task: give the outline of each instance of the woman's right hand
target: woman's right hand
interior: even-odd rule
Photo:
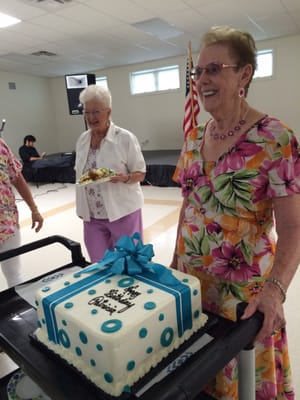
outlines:
[[[263,341],[267,337],[271,335],[276,331],[284,327],[286,323],[282,301],[282,295],[276,288],[274,289],[265,285],[261,292],[259,293],[250,300],[248,306],[247,306],[241,319],[247,319],[253,315],[257,310],[264,314],[264,321],[262,327],[258,333],[255,339],[257,341]]]

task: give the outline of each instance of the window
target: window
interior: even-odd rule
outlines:
[[[96,77],[96,85],[102,86],[103,87],[108,88],[108,86],[107,77],[105,76],[101,77]]]
[[[254,75],[254,78],[256,78],[271,77],[273,74],[273,50],[270,49],[268,50],[257,51],[257,68]]]
[[[173,89],[177,89],[180,87],[179,74],[179,66],[173,66],[155,69],[133,72],[130,74],[130,78],[131,94],[138,94],[143,93],[160,91]]]

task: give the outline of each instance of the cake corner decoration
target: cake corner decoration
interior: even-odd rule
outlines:
[[[97,386],[113,396],[118,396],[129,388],[159,362],[205,324],[207,317],[202,313],[200,283],[197,278],[171,269],[151,261],[154,253],[152,244],[143,245],[140,234],[136,233],[131,236],[122,236],[117,242],[114,249],[106,252],[102,260],[48,286],[46,292],[41,289],[36,293],[38,319],[38,328],[35,332],[37,339],[75,367]]]

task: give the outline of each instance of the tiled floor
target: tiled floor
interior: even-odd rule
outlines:
[[[74,184],[47,184],[39,187],[31,186],[32,192],[45,220],[43,229],[39,233],[35,233],[30,226],[30,213],[23,201],[18,201],[22,231],[22,245],[51,235],[59,234],[70,238],[81,243],[84,256],[88,259],[82,238],[82,222],[75,214],[74,193]],[[154,261],[167,265],[171,262],[176,234],[176,229],[181,201],[180,188],[163,188],[144,186],[145,204],[143,209],[144,229],[144,243],[153,243],[155,254]],[[285,305],[292,365],[297,394],[296,399],[300,398],[300,314],[298,310],[300,286],[300,272],[299,270],[288,292],[288,298]],[[70,253],[62,245],[53,245],[41,250],[35,251],[22,256],[23,270],[26,280],[56,268],[70,261]],[[0,377],[17,367],[4,353],[0,353]],[[5,281],[0,271],[0,291],[6,289]]]

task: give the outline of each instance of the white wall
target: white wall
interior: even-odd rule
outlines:
[[[148,140],[148,144],[142,147],[146,150],[167,149],[180,149],[182,144],[182,125],[185,96],[185,77],[186,55],[147,63],[112,68],[93,72],[99,76],[107,76],[113,100],[113,118],[114,122],[134,132],[142,143]],[[257,49],[274,48],[275,54],[275,73],[272,79],[258,79],[253,81],[248,96],[249,103],[256,108],[284,120],[295,132],[300,139],[300,121],[298,117],[298,109],[300,105],[300,81],[299,77],[300,59],[300,35],[296,35],[257,43]],[[132,71],[176,64],[180,65],[181,77],[181,89],[172,91],[152,94],[142,94],[134,96],[130,96],[129,75]],[[77,137],[84,127],[81,116],[67,116],[68,109],[63,78],[52,79],[52,87],[55,87],[55,97],[58,103],[55,113],[58,124],[61,150],[66,149],[68,144],[75,143]],[[203,122],[208,119],[208,115],[202,108],[198,122]],[[197,54],[192,55],[196,63]]]
[[[110,89],[112,93],[112,120],[118,125],[130,130],[136,134],[140,142],[148,141],[148,145],[144,149],[177,149],[181,147],[182,143],[182,122],[184,102],[185,84],[185,61],[184,57],[178,57],[155,62],[121,67],[117,67],[106,70],[93,72],[97,75],[103,75],[107,76]],[[146,94],[134,96],[130,96],[129,79],[129,75],[132,70],[137,69],[144,69],[158,67],[165,64],[169,65],[182,64],[181,72],[182,88],[179,90],[164,92],[159,94]],[[65,86],[64,77],[51,79],[51,87],[54,105],[54,113],[56,117],[56,126],[59,133],[59,145],[61,150],[66,149],[71,145],[75,145],[76,140],[80,133],[85,129],[85,125],[82,116],[74,115],[69,115],[66,91]]]
[[[147,150],[166,149],[180,149],[182,144],[182,123],[185,98],[185,75],[186,55],[147,63],[112,68],[100,71],[91,71],[100,76],[107,76],[113,100],[113,119],[115,123],[134,132],[141,143],[149,141],[143,148]],[[24,134],[31,133],[38,138],[37,146],[40,151],[55,152],[73,150],[78,136],[86,128],[82,116],[69,115],[66,90],[64,77],[48,79],[4,72],[0,72],[0,118],[7,118],[7,123],[3,136],[16,152],[22,141]],[[296,35],[257,43],[258,49],[271,48],[275,49],[275,76],[270,79],[255,80],[251,85],[248,98],[250,104],[260,110],[278,117],[286,122],[300,138],[300,120],[298,116],[298,111],[300,103],[300,81],[299,77],[300,55],[300,35]],[[130,96],[129,81],[129,75],[131,71],[146,69],[175,64],[179,64],[181,72],[181,89],[157,94],[143,94],[135,96]],[[201,108],[200,122],[207,120],[208,116]],[[16,90],[9,90],[7,84],[12,81],[16,83]],[[197,53],[193,55],[196,63]]]
[[[263,111],[279,118],[292,128],[299,139],[300,137],[300,120],[299,116],[300,102],[300,79],[299,75],[300,65],[300,35],[257,43],[258,49],[268,48],[274,48],[275,66],[275,76],[271,79],[257,79],[253,81],[249,94],[249,102],[257,108]]]
[[[49,94],[50,84],[49,79],[47,79],[0,71],[0,119],[4,118],[7,120],[2,136],[17,155],[18,149],[23,143],[23,139],[26,134],[32,134],[38,138],[37,146],[41,152],[45,150],[50,153],[57,150],[57,137],[58,133],[53,124],[54,119],[53,112],[53,103]],[[9,89],[9,82],[14,82],[16,89]]]

